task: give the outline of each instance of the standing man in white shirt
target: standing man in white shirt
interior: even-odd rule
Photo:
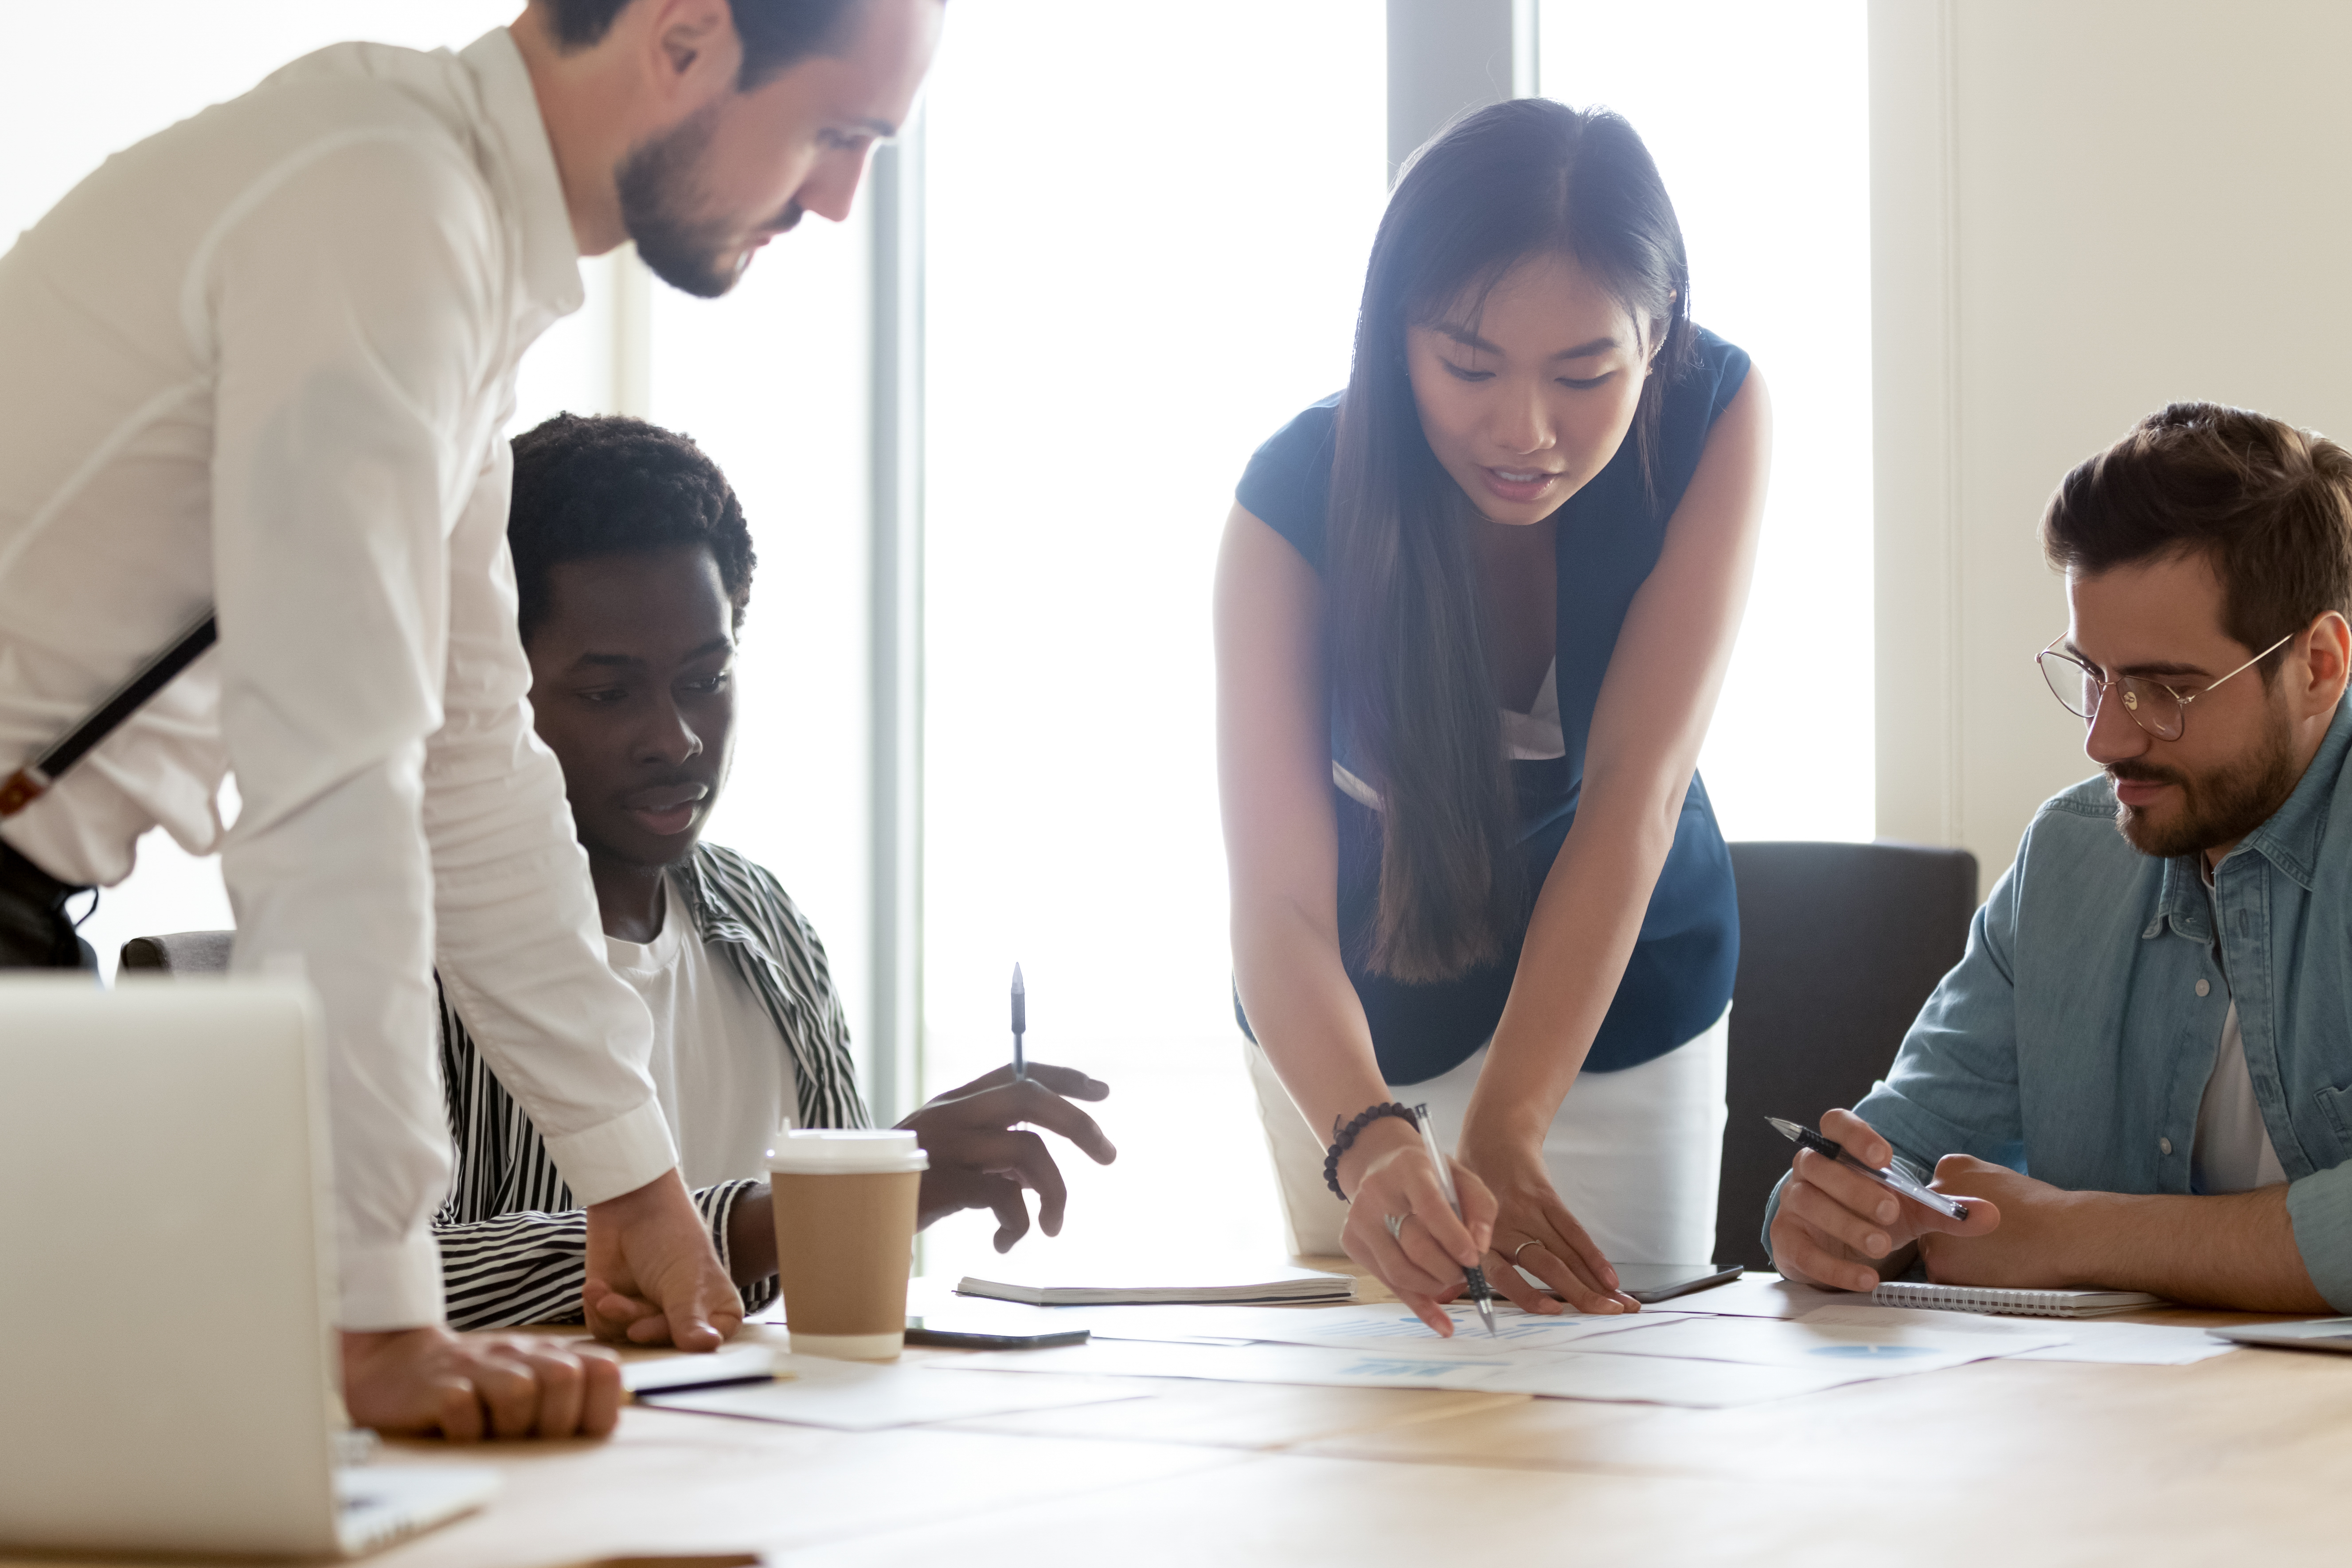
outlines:
[[[0,771],[31,759],[210,607],[219,645],[0,827],[0,967],[71,963],[79,951],[61,911],[73,891],[128,876],[137,837],[160,823],[190,849],[222,849],[243,973],[298,964],[320,994],[328,1031],[345,1398],[360,1425],[468,1436],[608,1432],[617,1416],[615,1367],[547,1342],[449,1335],[430,1219],[449,1176],[434,1054],[433,965],[590,1214],[587,1310],[602,1332],[711,1349],[740,1322],[740,1304],[687,1195],[645,1066],[650,1027],[643,1005],[604,965],[595,905],[555,762],[531,733],[505,531],[513,374],[526,347],[583,299],[577,261],[633,238],[657,276],[695,294],[723,294],[760,247],[809,212],[845,218],[871,144],[903,122],[932,53],[943,0],[532,0],[521,17],[455,55],[340,45],[108,161],[0,258]],[[215,795],[233,770],[244,805],[225,833]]]

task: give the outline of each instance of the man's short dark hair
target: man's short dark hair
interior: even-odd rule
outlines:
[[[526,643],[549,614],[551,568],[567,561],[700,546],[709,550],[740,628],[757,561],[741,506],[719,468],[687,437],[630,416],[560,414],[516,438],[509,536],[518,580],[520,633]]]
[[[2224,589],[2223,629],[2251,652],[2263,649],[2328,611],[2352,612],[2352,454],[2330,439],[2254,412],[2210,403],[2181,401],[2143,418],[2110,448],[2081,463],[2060,482],[2041,523],[2045,555],[2055,567],[2086,574],[2198,551],[2208,556]],[[2264,660],[2262,674],[2268,680],[2285,655],[2284,648]]]
[[[845,47],[852,16],[861,0],[728,0],[743,53],[738,78],[739,90],[752,89],[806,57],[835,52]],[[557,42],[565,51],[591,47],[603,39],[615,18],[633,0],[533,0],[546,10]]]

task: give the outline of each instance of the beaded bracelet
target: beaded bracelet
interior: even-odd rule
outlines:
[[[1391,1101],[1373,1105],[1360,1113],[1341,1128],[1335,1120],[1335,1139],[1328,1150],[1323,1170],[1327,1185],[1343,1203],[1349,1200],[1337,1180],[1338,1163],[1364,1129],[1375,1121],[1386,1117],[1397,1117],[1418,1128],[1419,1123],[1412,1110],[1402,1103]]]

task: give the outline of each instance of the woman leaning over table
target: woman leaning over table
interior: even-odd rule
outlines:
[[[1424,148],[1398,182],[1373,245],[1347,389],[1302,413],[1260,447],[1242,479],[1223,542],[1216,591],[1221,766],[1238,999],[1295,1244],[1307,1252],[1343,1246],[1436,1328],[1470,1261],[1523,1308],[1560,1310],[1507,1264],[1514,1262],[1582,1310],[1633,1310],[1609,1261],[1693,1262],[1711,1257],[1737,925],[1731,868],[1696,764],[1737,632],[1757,543],[1769,450],[1767,393],[1741,351],[1693,325],[1680,226],[1644,145],[1621,116],[1523,99],[1469,114]],[[1467,1226],[1453,1219],[1411,1119],[1367,1112],[1398,1100],[1424,1101],[1454,1160]]]

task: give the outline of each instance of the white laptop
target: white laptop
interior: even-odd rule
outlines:
[[[0,1547],[313,1556],[362,1552],[481,1505],[498,1486],[487,1468],[340,1464],[372,1448],[371,1435],[347,1430],[332,1335],[333,1214],[315,1005],[305,986],[267,982],[146,982],[107,992],[83,977],[0,974]]]

